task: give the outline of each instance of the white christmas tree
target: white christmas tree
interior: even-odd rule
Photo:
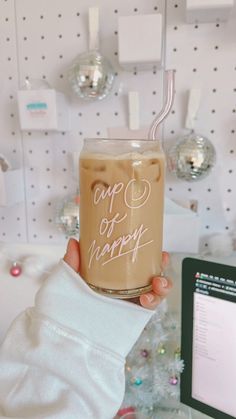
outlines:
[[[168,311],[167,302],[163,301],[148,324],[127,358],[126,365],[126,391],[122,406],[118,413],[118,417],[126,412],[137,411],[144,413],[149,418],[155,419],[164,417],[162,412],[166,411],[176,413],[179,408],[180,379],[180,375],[183,369],[183,362],[180,358],[180,327],[179,320],[177,315]]]

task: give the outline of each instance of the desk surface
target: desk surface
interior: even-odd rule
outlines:
[[[4,247],[0,248],[0,309],[1,313],[0,318],[0,342],[1,342],[8,328],[17,315],[27,308],[34,304],[34,297],[41,284],[46,274],[41,275],[33,278],[24,273],[24,261],[27,257],[34,256],[42,258],[43,266],[45,265],[45,270],[51,270],[63,255],[65,250],[63,247],[55,246],[36,246],[25,244],[27,245],[4,245]],[[22,274],[18,277],[14,277],[9,274],[11,263],[16,260],[22,262]]]

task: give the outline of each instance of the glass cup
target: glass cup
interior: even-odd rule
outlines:
[[[96,292],[118,298],[134,298],[152,289],[151,281],[154,275],[160,274],[161,270],[164,190],[165,160],[161,145],[158,141],[150,140],[85,139],[83,148],[80,155],[80,228],[81,276]]]

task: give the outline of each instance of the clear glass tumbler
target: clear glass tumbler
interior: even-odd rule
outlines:
[[[158,141],[150,140],[84,139],[84,146],[80,155],[80,239],[81,261],[81,275],[94,290],[100,293],[118,298],[131,298],[136,297],[150,290],[152,276],[160,274],[161,269],[164,188],[165,160],[161,145]]]

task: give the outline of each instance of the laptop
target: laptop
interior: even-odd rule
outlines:
[[[187,258],[183,260],[182,271],[182,285],[181,354],[185,367],[181,377],[180,394],[181,402],[215,419],[236,419],[236,267],[193,258]]]

